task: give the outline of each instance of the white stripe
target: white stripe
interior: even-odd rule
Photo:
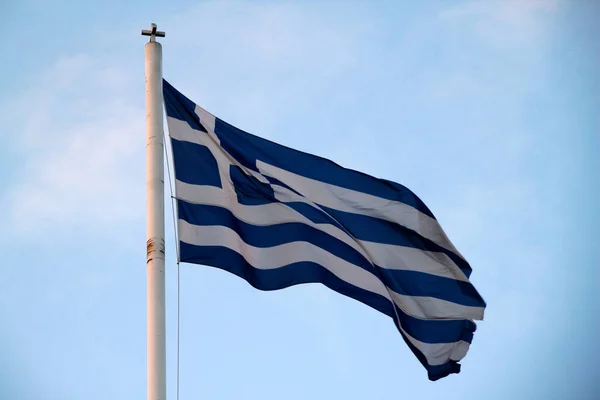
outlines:
[[[186,121],[181,120],[171,117],[167,117],[167,122],[169,129],[169,136],[174,139],[181,141],[185,141],[193,143],[206,145],[201,139],[203,135],[207,134],[203,132],[195,129],[192,129]]]
[[[307,242],[293,242],[267,248],[258,248],[245,243],[236,232],[225,226],[198,226],[192,225],[182,220],[178,220],[179,239],[183,242],[200,246],[222,246],[237,252],[254,268],[265,270],[274,269],[302,260],[315,262],[335,275],[340,279],[359,288],[375,293],[390,299],[389,294],[379,279],[370,273]],[[424,354],[430,365],[439,365],[448,361],[451,356],[456,357],[461,353],[465,342],[443,343],[424,343],[412,337],[401,328],[408,340]],[[461,358],[452,358],[458,360]]]
[[[196,105],[195,112],[198,116],[201,123],[207,130],[211,134],[215,136],[217,143],[220,143],[219,139],[216,136],[214,132],[215,127],[215,123],[216,117],[202,108]]]
[[[434,366],[444,364],[450,360],[459,361],[466,356],[470,345],[469,342],[461,341],[450,343],[434,343],[436,344],[420,342],[409,335],[402,329],[401,329],[404,334],[412,344],[424,354],[429,365]]]
[[[461,256],[449,240],[439,224],[436,220],[410,206],[403,203],[390,200],[305,177],[268,164],[257,159],[257,167],[262,174],[277,179],[318,204],[341,211],[375,217],[399,224],[413,230],[422,236]]]
[[[417,248],[366,241],[356,239],[361,246],[366,249],[373,263],[381,267],[394,270],[408,270],[427,273],[434,275],[466,282],[470,282],[460,268],[445,254],[431,251],[425,251]]]
[[[389,291],[396,304],[406,313],[415,317],[429,320],[438,319],[468,319],[483,320],[484,308],[482,307],[467,306],[436,298],[423,296],[410,296],[400,294],[390,289]]]
[[[300,222],[316,228],[338,239],[350,246],[361,254],[371,262],[383,268],[398,270],[409,270],[427,273],[438,276],[468,282],[468,278],[464,274],[448,256],[442,253],[431,252],[413,248],[358,240],[334,225],[325,223],[315,223],[294,210],[280,203],[251,206],[242,205],[237,202],[235,192],[227,196],[221,189],[209,186],[192,185],[176,180],[176,192],[178,198],[192,203],[218,205],[228,208],[242,221],[259,226],[279,224],[289,222]],[[283,201],[298,201],[316,207],[311,202],[279,185],[272,185],[276,193],[276,197]]]

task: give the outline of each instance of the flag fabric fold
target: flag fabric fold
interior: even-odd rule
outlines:
[[[216,267],[237,275],[259,290],[275,290],[303,283],[320,283],[337,292],[359,301],[391,317],[405,342],[428,372],[429,380],[436,380],[460,371],[459,361],[467,354],[475,329],[474,320],[482,320],[486,304],[469,280],[471,267],[449,240],[433,214],[415,194],[402,185],[344,168],[329,160],[289,148],[245,132],[212,115],[181,94],[165,80],[163,90],[173,157],[178,215],[179,261]]]

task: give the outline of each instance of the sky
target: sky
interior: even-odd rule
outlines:
[[[471,280],[488,304],[460,373],[433,383],[401,338],[389,317],[314,283],[266,293],[223,271],[191,264],[180,264],[180,399],[190,399],[591,399],[600,398],[600,306],[599,187],[600,179],[600,2],[591,0],[398,1],[93,1],[1,0],[0,103],[0,210],[0,399],[137,399],[146,397],[146,333],[144,43],[139,31],[154,21],[167,35],[162,41],[164,77],[196,103],[235,126],[274,141],[334,160],[341,165],[404,184],[424,200],[473,269]],[[167,398],[176,397],[177,271],[171,210],[167,207]]]

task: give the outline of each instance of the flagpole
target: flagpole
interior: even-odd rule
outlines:
[[[165,251],[164,228],[164,178],[163,155],[164,150],[163,131],[162,56],[162,45],[155,41],[156,37],[165,37],[164,32],[158,32],[156,24],[151,24],[151,30],[143,30],[141,35],[150,36],[150,40],[145,46],[146,157],[147,213],[147,362],[147,400],[166,400],[166,356],[165,295]]]

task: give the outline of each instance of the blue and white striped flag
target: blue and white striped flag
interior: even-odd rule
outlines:
[[[472,269],[449,240],[432,213],[418,197],[402,185],[344,168],[326,159],[291,149],[245,132],[217,118],[195,104],[165,81],[163,87],[175,170],[180,261],[217,267],[239,276],[259,290],[275,290],[302,283],[317,282],[376,309],[392,318],[406,343],[427,370],[429,379],[435,380],[460,371],[459,361],[466,355],[475,330],[474,320],[483,320],[485,302],[468,280]]]

